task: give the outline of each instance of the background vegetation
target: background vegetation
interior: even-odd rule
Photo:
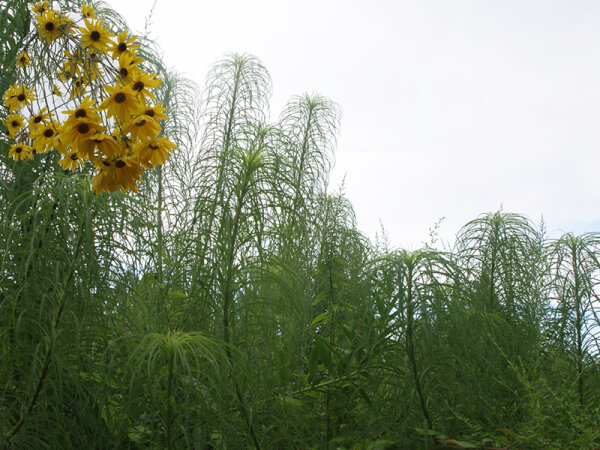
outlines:
[[[8,159],[8,140],[0,140],[0,446],[7,448],[455,448],[596,448],[600,443],[600,390],[599,329],[600,236],[593,234],[548,239],[543,228],[518,215],[500,211],[479,216],[459,230],[455,247],[441,250],[432,244],[415,251],[395,250],[385,241],[373,244],[357,230],[350,200],[328,188],[327,180],[340,123],[339,106],[319,95],[305,94],[290,99],[276,123],[267,123],[271,79],[267,70],[253,55],[227,55],[210,70],[202,97],[197,86],[164,68],[151,42],[145,41],[149,60],[164,81],[159,94],[172,119],[165,124],[165,134],[180,147],[165,166],[148,172],[138,194],[91,194],[89,173],[62,172],[51,153],[26,164]],[[2,4],[0,95],[14,80],[13,64],[30,26],[26,0]],[[122,22],[113,10],[98,9],[116,25]]]

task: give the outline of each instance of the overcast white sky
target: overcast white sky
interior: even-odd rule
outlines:
[[[428,230],[443,216],[440,237],[449,242],[462,225],[482,213],[499,210],[521,213],[538,222],[543,215],[550,234],[557,237],[562,231],[600,231],[600,189],[597,176],[600,161],[600,1],[458,0],[311,0],[297,1],[275,0],[157,0],[149,33],[161,46],[166,64],[202,85],[210,66],[228,52],[251,53],[262,60],[273,78],[274,92],[271,104],[271,121],[275,121],[289,96],[310,92],[320,93],[341,105],[343,116],[331,185],[333,191],[345,176],[345,191],[355,207],[359,228],[372,238],[382,222],[393,246],[416,248],[428,239]],[[123,16],[134,31],[140,35],[153,2],[148,0],[110,1]]]

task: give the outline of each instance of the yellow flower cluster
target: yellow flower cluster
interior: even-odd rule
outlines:
[[[176,146],[161,134],[161,121],[169,120],[165,110],[152,91],[161,85],[161,79],[143,69],[144,59],[137,54],[136,38],[123,31],[116,36],[97,16],[91,4],[84,4],[77,13],[53,10],[47,0],[31,4],[37,24],[35,39],[30,40],[33,53],[29,53],[27,48],[18,55],[16,62],[22,82],[15,83],[4,93],[4,105],[9,109],[5,122],[8,136],[16,142],[9,149],[9,156],[17,160],[27,160],[56,148],[62,157],[59,161],[63,170],[75,171],[82,166],[87,165],[94,168],[95,175],[92,181],[92,189],[95,193],[132,190],[136,191],[144,170],[164,163]],[[55,72],[40,78],[35,66],[48,66],[47,61],[42,64],[31,64],[38,58],[50,57],[58,53],[65,56],[54,60]],[[43,79],[34,86],[28,86],[26,80]]]

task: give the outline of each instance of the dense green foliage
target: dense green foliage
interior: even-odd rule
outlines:
[[[165,166],[148,173],[139,194],[90,194],[88,174],[62,172],[50,155],[25,164],[8,159],[8,140],[0,140],[0,446],[11,448],[440,448],[444,447],[591,448],[600,445],[600,290],[600,235],[589,234],[551,240],[525,217],[500,211],[480,216],[460,229],[455,248],[445,251],[426,246],[416,251],[392,250],[385,244],[373,245],[357,230],[351,204],[342,194],[328,191],[327,180],[340,121],[339,107],[317,94],[291,98],[277,123],[265,123],[272,80],[259,60],[249,55],[228,55],[211,69],[202,99],[194,85],[165,70],[149,46],[148,57],[164,80],[159,94],[171,117],[164,133],[180,147]],[[2,14],[12,14],[20,20],[3,18],[1,94],[12,81],[10,68],[27,29],[26,2],[14,2],[14,10],[2,5]]]

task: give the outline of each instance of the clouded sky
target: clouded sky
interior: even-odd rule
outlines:
[[[166,65],[203,85],[209,67],[228,52],[249,53],[261,59],[272,76],[274,89],[271,104],[271,120],[275,122],[288,97],[310,91],[324,95],[339,104],[343,114],[335,167],[331,175],[331,191],[345,178],[345,192],[355,207],[359,228],[372,238],[383,223],[393,246],[416,248],[428,239],[429,229],[444,216],[439,236],[449,242],[462,225],[482,213],[499,210],[521,213],[538,223],[542,216],[551,235],[557,236],[562,232],[600,231],[600,188],[597,175],[600,165],[600,1],[519,0],[389,0],[232,0],[208,1],[158,0],[151,17],[150,34],[162,48]],[[111,2],[136,33],[141,34],[153,3],[147,0]]]

